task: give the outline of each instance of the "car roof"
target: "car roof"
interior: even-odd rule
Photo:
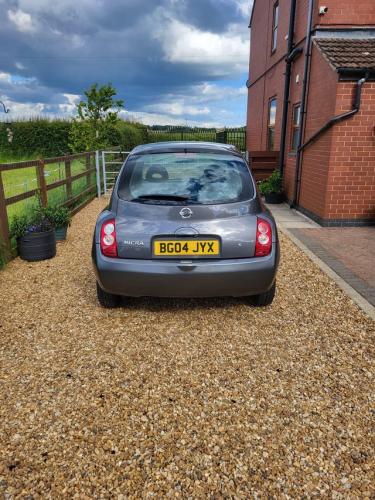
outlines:
[[[131,152],[131,154],[146,154],[174,152],[209,152],[214,153],[227,152],[238,156],[242,156],[241,153],[234,145],[210,142],[184,141],[171,141],[169,142],[160,142],[141,145],[134,148]]]

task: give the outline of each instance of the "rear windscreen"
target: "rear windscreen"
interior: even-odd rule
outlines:
[[[228,154],[202,153],[164,153],[156,154],[133,155],[129,158],[119,180],[118,194],[121,199],[132,201],[158,203],[158,195],[161,200],[167,196],[173,205],[172,196],[179,197],[188,203],[211,204],[232,203],[251,199],[254,195],[254,187],[250,173],[245,162],[239,157]]]

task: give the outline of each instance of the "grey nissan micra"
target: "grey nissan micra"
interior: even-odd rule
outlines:
[[[92,253],[97,282],[98,302],[105,307],[116,307],[122,297],[210,297],[227,296],[248,297],[250,303],[257,306],[271,305],[275,294],[276,276],[279,258],[279,246],[276,226],[273,217],[261,204],[250,169],[240,153],[234,146],[212,143],[190,142],[169,142],[137,146],[128,156],[117,178],[109,205],[97,218]]]

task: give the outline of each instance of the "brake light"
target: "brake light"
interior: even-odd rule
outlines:
[[[265,256],[269,255],[271,253],[272,245],[272,229],[270,224],[266,219],[257,218],[257,230],[256,234],[255,255],[256,257]]]
[[[116,233],[115,224],[115,219],[110,219],[103,223],[101,228],[100,245],[101,250],[104,255],[108,257],[117,257],[118,254],[117,249]]]

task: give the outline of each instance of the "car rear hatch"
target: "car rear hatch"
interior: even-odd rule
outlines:
[[[250,257],[254,255],[256,234],[256,197],[254,184],[248,167],[239,153],[224,151],[219,148],[218,152],[206,151],[189,151],[185,146],[181,152],[159,152],[155,154],[136,154],[129,157],[121,173],[115,189],[117,204],[116,230],[118,242],[119,257],[144,259],[159,258],[177,259],[192,258],[216,258],[229,259]]]
[[[220,258],[227,259],[253,257],[255,248],[256,228],[256,216],[252,215],[252,203],[244,202],[219,205],[153,205],[119,200],[116,221],[116,229],[119,257],[138,259],[167,258],[181,259],[190,258]],[[160,248],[160,242],[182,243],[184,247],[178,256],[179,246],[168,245],[171,252],[160,252],[160,250],[168,250],[168,246]]]

